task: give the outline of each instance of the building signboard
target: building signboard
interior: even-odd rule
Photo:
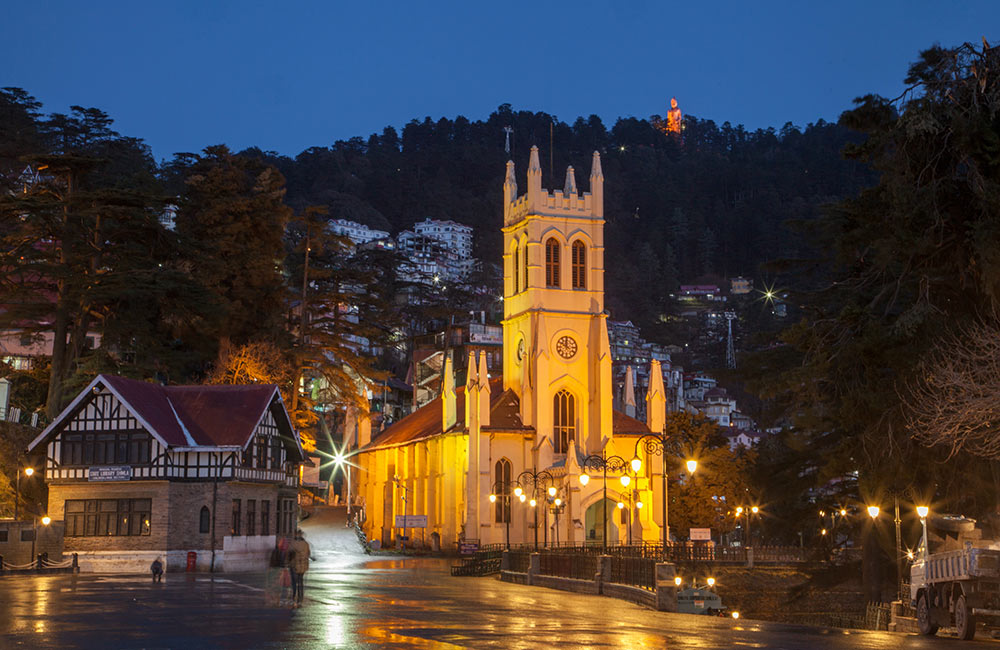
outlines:
[[[425,528],[427,525],[427,515],[395,515],[395,528]]]
[[[469,327],[469,340],[473,343],[503,345],[503,331],[501,327],[483,325],[472,323]]]
[[[689,528],[689,539],[692,541],[711,541],[711,528]]]
[[[479,547],[479,540],[468,540],[460,543],[460,555],[470,555],[474,554],[478,551]]]
[[[89,468],[88,477],[88,481],[127,481],[131,479],[132,475],[132,466],[93,466]]]

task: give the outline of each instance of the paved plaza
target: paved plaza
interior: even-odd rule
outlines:
[[[975,642],[871,632],[862,632],[655,612],[618,600],[504,583],[492,578],[452,578],[446,560],[418,558],[373,558],[359,554],[350,530],[314,524],[305,528],[318,557],[307,577],[307,598],[302,610],[279,609],[266,603],[263,576],[247,575],[168,574],[163,584],[154,584],[144,575],[85,575],[13,576],[0,578],[0,648],[310,648],[700,648],[867,649],[999,647],[984,637]]]

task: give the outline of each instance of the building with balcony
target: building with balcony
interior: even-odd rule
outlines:
[[[64,553],[78,553],[81,571],[120,572],[146,571],[155,557],[163,557],[168,571],[184,569],[192,552],[198,571],[236,571],[263,568],[278,536],[293,534],[298,518],[297,495],[303,451],[276,385],[165,386],[108,375],[98,375],[29,446],[29,453],[39,458],[49,490],[47,515],[65,530]]]

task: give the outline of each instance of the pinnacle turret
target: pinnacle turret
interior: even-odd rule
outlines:
[[[577,190],[574,167],[570,166],[567,169],[563,195],[566,196],[574,195],[578,194]]]

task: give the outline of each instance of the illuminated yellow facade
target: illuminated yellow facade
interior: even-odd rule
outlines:
[[[631,520],[633,541],[659,539],[660,490],[649,491],[653,477],[648,456],[626,489],[615,473],[607,480],[607,503],[600,471],[587,471],[593,479],[583,485],[581,468],[589,455],[617,455],[629,462],[635,455],[638,436],[663,429],[665,397],[659,363],[653,360],[645,423],[613,410],[610,350],[604,308],[604,181],[599,153],[593,153],[588,193],[579,193],[573,168],[568,168],[563,189],[550,192],[542,188],[538,149],[531,148],[526,193],[518,197],[514,163],[508,161],[504,188],[504,264],[503,377],[489,377],[485,356],[469,359],[465,386],[456,387],[451,359],[446,360],[441,396],[370,441],[361,425],[353,488],[365,509],[367,535],[388,545],[404,532],[395,527],[395,515],[427,515],[427,527],[408,531],[414,543],[451,548],[461,540],[487,544],[533,542],[537,533],[539,543],[599,543],[606,529],[609,543],[625,543]],[[520,486],[524,501],[512,492]]]

